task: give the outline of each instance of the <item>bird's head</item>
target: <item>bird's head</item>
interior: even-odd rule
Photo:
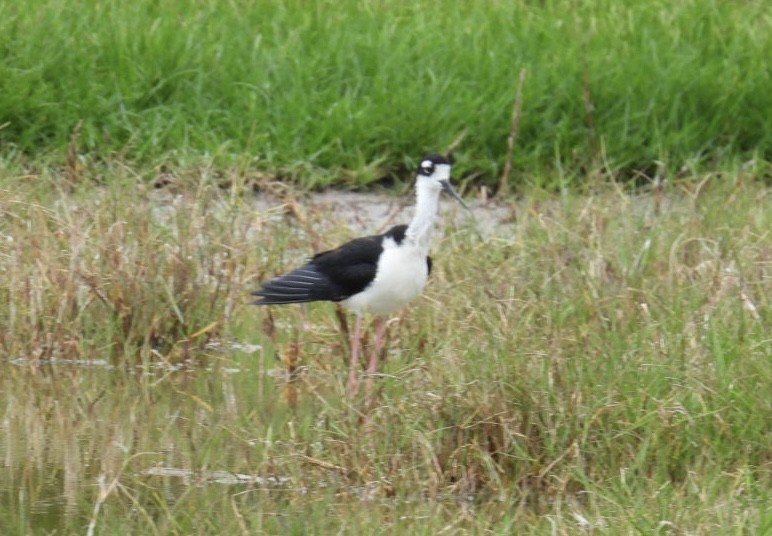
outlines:
[[[444,191],[456,199],[465,209],[470,210],[469,208],[453,187],[450,181],[452,164],[449,158],[437,153],[430,153],[424,157],[418,165],[417,174],[417,179],[418,185],[425,185],[430,188]]]

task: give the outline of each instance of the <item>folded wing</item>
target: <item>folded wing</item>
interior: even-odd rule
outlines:
[[[311,261],[299,268],[265,282],[261,289],[251,292],[260,298],[254,304],[262,305],[300,303],[315,301],[340,301],[362,291],[375,279],[378,259],[382,250],[382,234],[353,240],[335,249],[316,254]]]

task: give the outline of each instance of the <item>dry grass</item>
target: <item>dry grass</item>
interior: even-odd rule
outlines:
[[[260,310],[246,306],[247,291],[257,280],[295,263],[312,250],[350,237],[349,220],[287,193],[277,209],[256,210],[237,175],[223,191],[203,172],[195,186],[164,194],[137,188],[128,172],[102,190],[76,183],[71,194],[58,190],[60,175],[4,178],[0,247],[2,351],[12,362],[0,363],[0,457],[0,526],[4,533],[242,533],[517,533],[670,534],[762,534],[770,482],[770,309],[772,256],[770,190],[742,176],[701,178],[668,187],[659,197],[625,193],[611,187],[591,195],[550,197],[533,190],[500,213],[509,217],[487,231],[485,240],[450,224],[436,250],[436,269],[425,297],[392,325],[386,367],[374,405],[344,402],[343,339],[330,304]],[[250,475],[237,485],[226,475]]]
[[[2,343],[6,353],[33,360],[70,359],[97,356],[124,365],[160,360],[171,363],[189,358],[191,350],[199,349],[228,322],[243,299],[248,233],[260,225],[260,217],[243,211],[203,192],[193,198],[159,194],[130,186],[99,190],[90,189],[74,194],[49,196],[41,202],[31,194],[5,191],[2,200],[6,218],[4,226],[3,267],[7,277],[2,289],[9,305],[0,313],[7,328]]]

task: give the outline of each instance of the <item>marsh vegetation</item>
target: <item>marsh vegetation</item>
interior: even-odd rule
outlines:
[[[225,191],[204,174],[197,189],[172,193],[139,187],[116,168],[114,187],[62,190],[59,175],[4,177],[0,255],[2,339],[0,431],[0,526],[5,534],[83,534],[91,524],[97,533],[488,533],[638,533],[761,534],[769,490],[770,436],[770,197],[766,188],[742,175],[696,178],[658,192],[628,192],[613,186],[591,193],[554,196],[532,188],[518,201],[474,202],[483,238],[448,206],[427,293],[394,322],[374,403],[345,400],[345,340],[332,304],[262,310],[245,304],[255,282],[301,260],[312,250],[344,240],[361,230],[403,219],[400,199],[379,197],[376,204],[350,210],[280,187],[256,198],[237,175]]]

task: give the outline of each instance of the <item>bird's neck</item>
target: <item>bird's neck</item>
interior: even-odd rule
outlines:
[[[438,212],[440,191],[432,187],[419,181],[416,187],[416,194],[417,198],[415,212],[412,220],[408,226],[406,233],[406,239],[428,253],[432,233],[434,225]]]

